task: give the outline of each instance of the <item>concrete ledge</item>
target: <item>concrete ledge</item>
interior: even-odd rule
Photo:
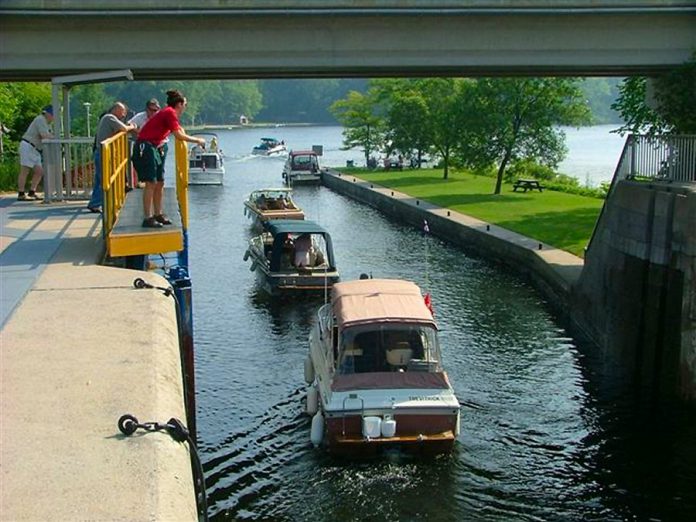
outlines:
[[[64,237],[0,333],[0,520],[198,520],[188,445],[175,442],[167,433],[139,433],[127,438],[116,428],[119,417],[128,412],[142,421],[167,422],[172,416],[186,422],[174,300],[155,290],[134,290],[133,281],[138,276],[160,287],[168,284],[158,275],[95,265],[104,250],[97,221],[82,214],[78,222],[89,219],[82,237]],[[24,235],[13,241],[8,250],[29,239]],[[36,207],[31,212],[52,212],[51,207]],[[3,287],[9,276],[3,272]],[[16,220],[11,226],[25,226]]]
[[[428,221],[430,233],[466,249],[473,250],[483,256],[494,260],[528,276],[539,290],[552,302],[559,312],[565,313],[568,308],[571,289],[579,278],[584,264],[581,258],[538,241],[466,215],[419,200],[400,192],[333,171],[327,171],[322,177],[323,184],[336,191],[372,206],[390,216],[422,228],[424,219]]]

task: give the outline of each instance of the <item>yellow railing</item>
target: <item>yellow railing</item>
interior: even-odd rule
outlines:
[[[176,188],[183,228],[185,232],[188,228],[188,147],[186,142],[177,139],[175,145],[175,156],[176,170],[175,174],[176,180]]]
[[[103,208],[104,232],[107,236],[112,230],[119,212],[125,201],[126,175],[130,170],[128,136],[126,132],[121,132],[101,143],[102,185],[103,183],[104,203]]]

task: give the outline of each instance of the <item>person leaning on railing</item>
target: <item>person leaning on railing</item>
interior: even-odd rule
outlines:
[[[142,226],[149,228],[160,228],[164,225],[168,225],[172,222],[163,212],[164,167],[167,152],[166,139],[172,133],[177,139],[196,144],[205,149],[205,139],[190,136],[184,132],[179,120],[187,105],[187,100],[179,90],[169,90],[167,94],[167,106],[156,113],[146,122],[140,131],[133,150],[132,160],[140,181],[145,183],[143,194],[143,204],[144,218]]]
[[[127,113],[127,107],[121,102],[115,102],[111,107],[109,111],[101,117],[97,126],[95,141],[94,156],[95,174],[91,197],[87,207],[91,212],[98,213],[102,212],[103,201],[101,147],[101,142],[123,131],[128,132],[135,129],[135,125],[123,123],[123,120]]]

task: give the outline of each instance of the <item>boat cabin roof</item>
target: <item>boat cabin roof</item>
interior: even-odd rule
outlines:
[[[310,234],[328,234],[328,231],[315,222],[307,220],[287,220],[272,220],[266,223],[265,227],[273,236],[277,236],[279,234],[301,234],[305,233]]]
[[[279,141],[275,138],[265,137],[262,137],[260,140],[260,141],[265,142],[271,142],[276,143]]]
[[[339,327],[343,328],[365,324],[376,323],[418,323],[436,326],[434,319],[426,304],[418,286],[411,282],[402,280],[382,279],[366,279],[337,283],[332,287],[332,307]]]
[[[281,194],[288,196],[292,192],[292,188],[288,188],[282,187],[284,188],[268,188],[256,190],[250,193],[249,198],[253,200],[262,195],[269,196],[273,196],[275,197]]]

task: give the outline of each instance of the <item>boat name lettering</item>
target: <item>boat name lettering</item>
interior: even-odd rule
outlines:
[[[437,396],[409,396],[409,400],[412,401],[438,401],[442,399],[440,397],[436,395]]]

